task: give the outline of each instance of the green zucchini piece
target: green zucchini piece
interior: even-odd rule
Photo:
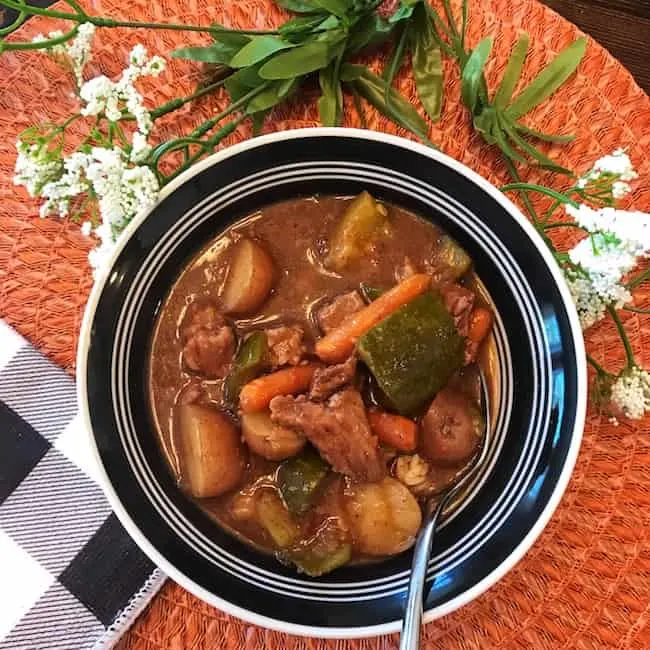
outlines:
[[[375,326],[358,340],[359,355],[373,375],[392,408],[402,414],[414,414],[433,398],[437,392],[445,386],[453,374],[462,367],[465,342],[459,334],[439,294],[425,293],[401,308]]]
[[[289,559],[303,572],[310,576],[315,577],[320,576],[333,570],[345,564],[350,560],[352,553],[352,548],[348,542],[333,550],[326,550],[323,553],[320,548],[315,548],[291,554]]]
[[[382,236],[387,236],[390,232],[387,208],[376,200],[365,190],[360,194],[349,204],[330,241],[330,250],[325,262],[325,266],[339,272],[353,262],[363,257],[372,243]]]
[[[298,527],[285,507],[280,498],[275,492],[264,491],[257,497],[256,504],[256,513],[258,521],[269,534],[277,546],[282,549],[290,546],[296,542],[300,532]]]
[[[446,276],[452,280],[456,280],[462,276],[470,269],[472,261],[470,257],[464,249],[456,242],[450,236],[443,235],[436,250],[435,257],[436,261],[444,268]]]
[[[352,548],[350,543],[349,534],[338,517],[330,517],[322,524],[311,538],[303,541],[285,553],[285,559],[296,565],[298,569],[311,576],[319,576],[331,571],[345,564],[350,560],[352,553]]]
[[[307,511],[313,503],[316,490],[329,471],[329,466],[318,454],[314,449],[307,448],[303,453],[283,462],[278,469],[277,476],[277,484],[289,512],[294,515],[300,515]]]
[[[242,387],[268,367],[268,347],[266,333],[259,331],[251,334],[242,344],[237,354],[231,371],[224,382],[224,396],[226,401],[234,405],[238,402],[240,392]]]

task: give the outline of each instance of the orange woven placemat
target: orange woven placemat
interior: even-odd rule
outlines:
[[[425,628],[426,648],[650,648],[650,421],[614,427],[591,411],[576,470],[563,501],[546,530],[522,562],[495,587],[467,607]],[[38,219],[37,204],[12,186],[15,136],[23,129],[40,121],[61,121],[72,112],[71,83],[51,61],[37,53],[9,53],[0,57],[0,315],[71,372],[81,315],[92,280],[85,260],[89,242],[78,233],[78,227],[62,221]],[[559,93],[531,116],[532,126],[555,132],[576,132],[577,140],[569,146],[549,148],[550,153],[565,165],[582,171],[599,156],[621,146],[626,147],[642,178],[630,200],[638,210],[650,211],[650,100],[617,61],[592,40],[578,73]],[[204,604],[170,581],[120,643],[120,649],[260,648],[329,650],[346,648],[376,650],[396,647],[396,637],[343,642],[300,639],[250,626]],[[484,35],[496,35],[493,61],[488,65],[489,80],[499,79],[511,47],[522,28],[533,36],[527,71],[536,71],[559,50],[580,34],[577,28],[534,0],[473,0],[468,41],[473,44]],[[277,24],[284,15],[268,0],[237,2],[178,0],[152,3],[148,0],[95,0],[92,11],[134,19],[223,23],[232,26],[262,28]],[[430,131],[443,150],[498,184],[506,182],[505,170],[494,151],[483,145],[467,126],[468,115],[460,105],[458,73],[448,62],[444,118]],[[179,45],[204,41],[206,37],[168,32],[101,30],[89,72],[117,75],[131,46],[142,41],[152,52],[163,54]],[[191,91],[198,74],[189,64],[174,60],[162,78],[142,87],[147,97],[155,104]],[[317,125],[317,114],[312,98],[307,97],[276,112],[266,131]],[[160,136],[186,130],[211,114],[219,100],[210,99],[178,112],[157,131]],[[614,330],[605,322],[588,334],[589,351],[613,364],[621,360]],[[640,362],[650,366],[650,322],[646,316],[630,314],[626,321]],[[31,19],[22,30],[22,39],[59,27],[52,20]],[[405,135],[383,118],[370,112],[370,128]],[[413,82],[403,73],[397,82],[402,93],[414,96]],[[650,302],[650,287],[638,291],[638,303]],[[250,135],[242,129],[231,138],[235,142]],[[539,172],[530,172],[527,178],[541,180]],[[352,117],[346,125],[359,126]]]

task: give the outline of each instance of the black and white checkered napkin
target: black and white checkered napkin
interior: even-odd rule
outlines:
[[[0,321],[0,650],[55,650],[111,647],[161,586],[164,576],[135,545],[112,512],[96,480],[97,470],[77,407],[73,380],[43,356],[6,324]]]

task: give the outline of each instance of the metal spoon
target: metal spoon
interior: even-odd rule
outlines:
[[[488,423],[484,432],[481,449],[465,470],[447,490],[436,505],[433,498],[429,499],[425,507],[425,518],[415,543],[413,558],[400,640],[399,650],[419,650],[423,610],[424,590],[427,570],[432,548],[432,544],[437,525],[446,506],[472,479],[487,458],[490,446],[489,441],[489,433],[491,428]]]

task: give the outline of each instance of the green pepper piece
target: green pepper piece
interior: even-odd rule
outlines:
[[[379,323],[358,340],[359,355],[372,373],[392,408],[403,414],[414,414],[433,398],[436,393],[445,386],[451,377],[463,364],[465,340],[458,334],[451,317],[438,294],[426,293],[416,298]]]
[[[363,283],[360,286],[360,291],[364,299],[369,303],[375,300],[384,293],[384,290],[379,288],[370,286]]]
[[[268,364],[267,358],[268,354],[268,347],[266,333],[257,331],[251,334],[241,346],[236,356],[232,369],[224,383],[224,397],[230,404],[237,404],[241,388],[264,370]]]
[[[278,487],[290,513],[296,515],[302,514],[310,508],[313,502],[316,491],[329,470],[329,466],[322,459],[315,450],[308,448],[300,455],[284,461],[278,469],[277,476]]]

